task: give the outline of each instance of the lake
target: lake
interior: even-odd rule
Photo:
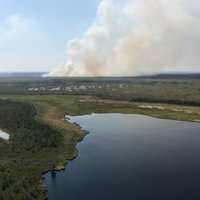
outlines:
[[[79,116],[71,117],[69,121],[78,123],[84,129],[90,132],[77,146],[79,153],[78,157],[67,165],[65,171],[61,171],[54,173],[48,172],[45,176],[44,182],[48,189],[48,195],[50,200],[180,200],[200,200],[200,123],[195,123],[158,119],[142,115],[128,114],[93,114],[91,115]]]
[[[9,136],[10,138],[9,134],[6,133],[0,130],[0,138],[2,138],[6,140],[9,140]]]

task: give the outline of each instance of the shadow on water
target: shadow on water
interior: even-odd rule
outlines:
[[[56,177],[56,172],[55,171],[51,171],[51,175],[52,179],[55,179]]]

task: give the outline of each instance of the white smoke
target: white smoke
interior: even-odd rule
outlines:
[[[91,27],[83,34],[82,38],[74,38],[68,42],[67,51],[67,62],[52,72],[48,75],[55,76],[127,76],[135,75],[146,72],[157,72],[165,70],[172,71],[200,71],[200,66],[200,3],[196,0],[133,0],[121,1],[104,0],[98,5],[97,15]]]

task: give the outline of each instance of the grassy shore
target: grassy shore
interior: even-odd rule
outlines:
[[[37,115],[37,119],[53,125],[57,127],[69,130],[80,130],[76,126],[65,121],[64,115],[78,115],[89,114],[94,112],[99,113],[126,113],[141,114],[159,118],[178,120],[187,121],[196,121],[200,120],[200,106],[186,106],[170,104],[154,103],[149,103],[133,102],[113,100],[109,100],[103,99],[87,96],[79,96],[51,95],[47,96],[40,95],[36,96],[5,96],[0,98],[7,99],[11,99],[19,101],[28,102],[35,105],[38,111]]]
[[[17,157],[20,161],[13,160],[5,161],[11,157],[10,151],[7,151],[7,157],[3,156],[0,158],[4,160],[5,165],[10,165],[10,169],[12,173],[16,173],[16,179],[23,175],[24,180],[30,176],[33,177],[37,177],[31,187],[26,190],[15,192],[13,186],[6,190],[0,190],[1,199],[8,199],[9,195],[13,199],[17,200],[20,199],[44,199],[46,194],[45,189],[41,182],[43,172],[50,170],[62,170],[67,162],[72,159],[77,155],[76,143],[84,138],[86,131],[82,131],[78,125],[70,123],[65,119],[65,115],[80,115],[94,113],[130,113],[148,115],[153,117],[177,120],[190,121],[200,121],[200,107],[175,105],[155,103],[144,103],[108,100],[86,96],[42,95],[34,95],[32,96],[0,96],[0,99],[8,99],[19,102],[26,102],[35,107],[37,111],[37,115],[35,116],[35,120],[41,123],[49,125],[54,128],[62,134],[61,145],[53,148],[43,148],[38,151],[31,151],[27,152],[24,150],[20,151],[17,148]],[[5,144],[5,142],[1,140],[0,145],[6,151],[10,144]],[[11,140],[14,135],[16,133],[11,133]],[[33,192],[36,187],[37,195]],[[18,185],[21,185],[20,180],[18,180]]]

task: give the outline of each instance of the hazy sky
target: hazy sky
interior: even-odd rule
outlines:
[[[87,29],[87,28],[92,22],[95,16],[96,10],[99,0],[82,0],[84,1],[76,0],[0,0],[0,71],[50,71],[62,61],[66,61],[66,49],[67,41],[72,38],[77,36]]]
[[[46,71],[51,72],[50,75],[63,76],[75,76],[124,75],[135,75],[143,73],[169,71],[184,72],[182,71],[200,72],[200,0],[81,0],[0,0],[0,71]]]

